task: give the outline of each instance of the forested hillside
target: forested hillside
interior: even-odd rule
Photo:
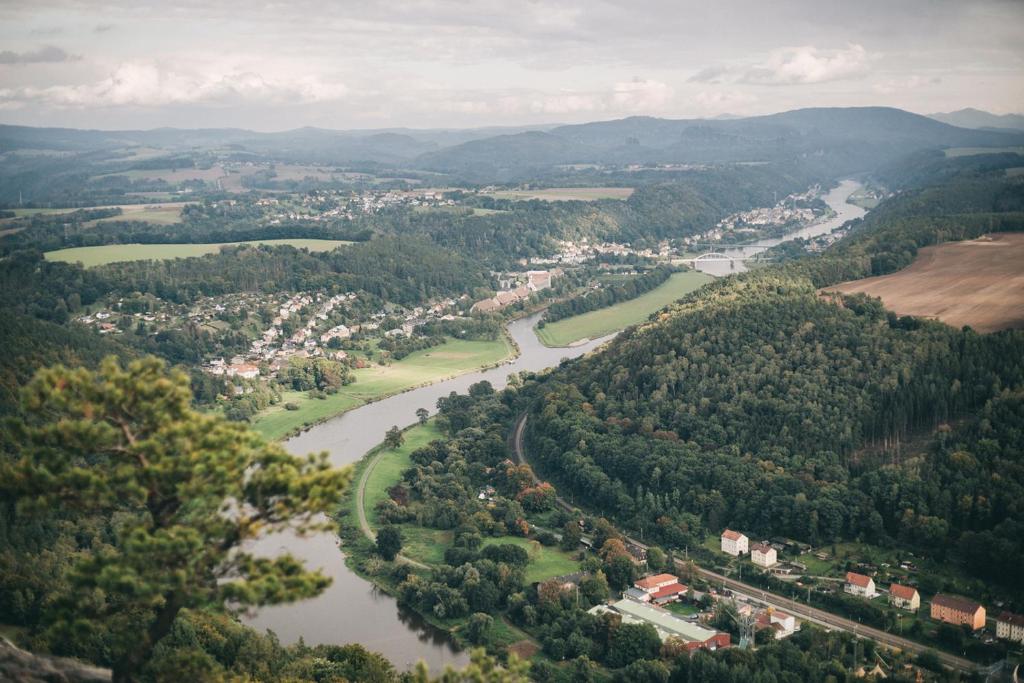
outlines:
[[[818,288],[841,280],[891,272],[910,263],[918,247],[995,230],[1024,229],[1024,214],[1017,212],[1024,192],[1021,182],[971,176],[946,185],[908,192],[872,214],[846,241],[820,258],[808,258],[713,283],[659,314],[655,321],[622,334],[608,350],[554,374],[538,393],[528,436],[532,455],[543,471],[598,509],[675,546],[694,542],[694,525],[715,531],[730,525],[764,535],[787,535],[816,544],[858,538],[880,543],[897,538],[927,554],[955,556],[979,576],[1009,583],[1024,556],[1021,529],[1024,480],[1019,454],[1018,395],[1002,393],[1024,385],[1024,331],[984,335],[887,313],[877,301],[858,296],[837,300],[819,295]],[[906,440],[935,432],[941,437],[922,455],[901,447]],[[984,542],[1000,550],[1002,561],[980,562],[973,549]]]

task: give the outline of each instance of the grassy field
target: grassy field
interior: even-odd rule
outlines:
[[[499,190],[488,194],[496,198],[518,200],[527,200],[538,199],[548,201],[592,201],[600,199],[618,199],[623,200],[629,198],[633,192],[635,188],[619,187],[564,187],[533,190]]]
[[[404,443],[398,449],[390,449],[376,464],[367,479],[364,495],[364,501],[367,519],[371,526],[376,529],[379,525],[378,515],[375,509],[376,504],[388,497],[387,490],[399,480],[402,472],[411,466],[410,453],[443,436],[432,419],[424,425],[418,425],[404,431]]]
[[[356,382],[342,388],[339,392],[324,399],[311,399],[305,393],[287,392],[281,405],[273,406],[259,415],[254,422],[254,428],[266,437],[272,439],[280,438],[307,424],[312,424],[377,399],[415,387],[495,364],[510,356],[513,351],[507,340],[503,337],[494,341],[468,341],[451,339],[443,345],[416,352],[388,366],[376,366],[355,370]],[[283,409],[283,403],[297,403],[299,410],[290,411]]]
[[[582,339],[594,339],[645,320],[653,313],[713,279],[711,276],[695,271],[689,271],[673,274],[668,280],[658,287],[634,299],[619,303],[612,306],[564,319],[547,325],[537,330],[538,336],[545,345],[554,347],[565,346]]]
[[[525,577],[528,583],[540,581],[574,572],[579,569],[579,563],[572,558],[570,554],[556,547],[548,547],[526,538],[509,536],[504,536],[493,538],[486,538],[483,545],[509,544],[521,547],[531,554],[530,561],[526,568]]]
[[[862,292],[881,299],[887,308],[900,314],[936,318],[954,327],[969,325],[981,333],[1013,328],[1024,328],[1024,256],[1024,233],[1001,233],[976,239],[923,248],[910,266],[892,274],[843,283],[828,289],[848,293]]]
[[[969,147],[949,148],[945,150],[946,157],[956,157],[1006,153],[1015,153],[1020,155],[1024,155],[1024,147],[1014,147]]]
[[[160,260],[195,257],[216,253],[224,246],[236,246],[246,244],[288,245],[313,251],[328,251],[351,242],[336,240],[299,239],[274,239],[246,242],[199,244],[125,244],[70,248],[48,252],[44,254],[48,260],[70,262],[79,262],[88,268],[115,262],[143,260]]]
[[[164,202],[166,203],[120,205],[115,208],[121,208],[121,215],[89,221],[86,225],[93,225],[103,223],[129,220],[134,221],[140,221],[160,225],[166,225],[180,222],[182,208],[188,203],[184,202]]]

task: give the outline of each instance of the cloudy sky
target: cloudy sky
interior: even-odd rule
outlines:
[[[807,106],[890,105],[926,114],[971,106],[999,113],[1024,112],[1024,3],[1020,0],[753,1],[625,0],[422,0],[318,0],[202,0],[150,1],[0,0],[0,123],[106,128],[234,126],[273,131],[309,125],[332,128],[455,127],[586,121],[640,114],[673,117],[760,114]]]

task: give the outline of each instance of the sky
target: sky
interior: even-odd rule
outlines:
[[[643,115],[679,118],[763,114],[810,106],[893,106],[924,114],[973,107],[999,113],[1024,112],[1024,0],[749,1],[627,0],[332,1],[288,0],[148,1],[0,0],[0,123],[110,129],[173,127],[237,127],[269,131],[311,126],[330,128],[455,128],[580,122]]]

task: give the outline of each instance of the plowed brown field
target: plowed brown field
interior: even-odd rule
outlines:
[[[935,318],[955,327],[967,325],[982,333],[1011,328],[1024,328],[1024,233],[998,233],[970,241],[954,242],[921,249],[916,260],[908,267],[893,274],[842,283],[826,290],[848,293],[862,292],[881,299],[887,308],[899,314]]]

